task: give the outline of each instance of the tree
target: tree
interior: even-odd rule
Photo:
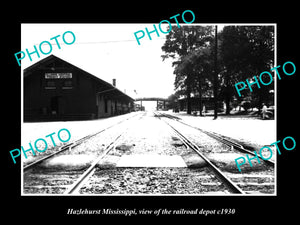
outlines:
[[[212,38],[212,27],[208,26],[181,26],[180,28],[176,27],[167,35],[166,40],[162,48],[166,55],[162,55],[163,60],[167,58],[171,58],[174,59],[173,64],[171,64],[175,67],[174,72],[175,76],[176,75],[174,84],[176,89],[179,88],[182,90],[185,90],[185,94],[187,98],[187,114],[191,114],[191,106],[190,97],[193,90],[197,89],[197,84],[200,96],[201,94],[201,77],[199,73],[198,62],[199,57],[198,56],[199,52],[210,45],[210,42]]]
[[[226,26],[221,33],[220,57],[222,66],[221,77],[221,92],[226,105],[226,114],[229,114],[230,110],[230,102],[236,93],[234,86],[235,83],[248,79],[266,70],[270,69],[274,59],[274,26]],[[268,95],[269,90],[273,86],[267,86],[263,89],[253,90],[253,94],[259,98],[259,103],[260,105],[264,97]]]
[[[213,86],[215,99],[225,101],[226,107],[226,114],[230,114],[230,103],[235,95],[240,103],[243,99],[238,97],[234,85],[235,83],[249,79],[250,83],[252,77],[272,68],[274,61],[274,26],[225,26],[222,32],[217,35],[212,33],[216,32],[212,26],[183,26],[179,28],[175,26],[168,35],[162,49],[165,53],[161,59],[171,58],[173,61],[172,65],[174,68],[175,80],[174,84],[177,91],[186,95],[187,101],[187,113],[191,115],[191,104],[190,99],[192,93],[199,96],[199,106],[201,115],[202,103],[201,98],[203,93],[207,92],[211,93]],[[270,97],[270,89],[273,89],[273,84],[259,88],[253,86],[254,91],[250,93],[242,93],[251,100],[251,105],[255,104],[259,107],[263,101],[267,101]],[[217,117],[215,107],[215,118]]]
[[[181,66],[178,67],[179,71],[181,68],[184,69],[186,68],[189,69],[190,77],[192,84],[191,88],[194,95],[199,97],[199,102],[200,116],[202,116],[202,97],[203,93],[207,93],[209,90],[213,80],[211,75],[212,75],[213,66],[212,59],[212,52],[210,47],[208,46],[203,46],[196,50],[191,52],[190,54],[183,58],[181,65]]]
[[[177,103],[178,101],[178,97],[179,97],[177,93],[173,93],[175,94],[171,94],[167,99],[167,105],[169,110],[170,108],[174,110],[176,110],[177,106],[178,107]]]

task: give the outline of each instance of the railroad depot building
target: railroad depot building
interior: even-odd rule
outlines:
[[[48,121],[71,120],[76,120],[93,119],[118,115],[130,112],[133,107],[133,99],[115,87],[115,80],[113,80],[114,84],[110,84],[79,68],[53,55],[50,55],[24,70],[24,97],[23,101],[24,107],[24,121]]]

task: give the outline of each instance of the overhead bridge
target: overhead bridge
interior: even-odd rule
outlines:
[[[165,98],[151,97],[147,98],[143,97],[145,98],[136,98],[135,101],[169,101]]]
[[[143,112],[144,108],[142,102],[145,101],[155,101],[157,102],[157,106],[156,109],[158,110],[162,110],[166,109],[166,102],[169,100],[165,98],[153,97],[144,97],[142,98],[136,98],[135,101],[135,110],[142,110]]]

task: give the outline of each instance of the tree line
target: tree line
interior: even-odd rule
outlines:
[[[246,99],[250,101],[251,106],[260,108],[261,104],[270,98],[270,90],[274,90],[274,84],[259,89],[257,88],[252,92],[246,92],[239,98],[234,87],[235,83],[249,79],[263,71],[268,70],[274,66],[274,26],[257,25],[253,26],[225,26],[222,31],[217,32],[217,26],[200,26],[194,25],[190,26],[174,27],[170,33],[166,36],[166,40],[162,47],[164,54],[161,56],[163,61],[168,58],[172,60],[172,65],[174,68],[175,80],[174,84],[176,92],[169,98],[173,99],[181,95],[185,95],[187,102],[187,113],[191,115],[191,95],[199,97],[199,106],[202,110],[202,96],[213,96],[215,99],[215,107],[220,101],[224,101],[226,105],[226,114],[230,114],[231,107],[237,103],[232,101],[235,99],[240,103]],[[215,118],[217,114],[217,106],[215,108]]]

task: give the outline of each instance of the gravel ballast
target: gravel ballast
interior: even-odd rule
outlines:
[[[215,194],[226,193],[226,189],[223,184],[221,184],[207,168],[196,169],[178,168],[116,168],[118,169],[97,170],[85,185],[81,188],[80,193],[83,194],[205,194]]]

